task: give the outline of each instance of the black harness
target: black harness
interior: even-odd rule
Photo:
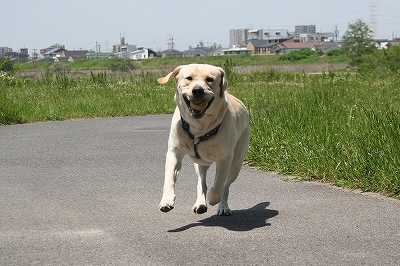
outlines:
[[[188,134],[191,139],[192,139],[194,147],[195,156],[197,159],[201,159],[201,157],[198,152],[197,147],[200,143],[207,140],[211,137],[217,134],[220,127],[222,123],[221,123],[218,125],[213,129],[204,135],[199,137],[198,136],[198,141],[199,142],[195,143],[195,136],[191,133],[190,129],[190,125],[181,117],[182,127]]]

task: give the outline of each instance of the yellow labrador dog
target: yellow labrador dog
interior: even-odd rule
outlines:
[[[175,99],[177,106],[173,115],[166,156],[165,175],[163,194],[159,207],[161,211],[168,212],[174,208],[175,194],[175,182],[180,171],[183,157],[187,154],[193,162],[198,179],[197,192],[197,199],[192,211],[198,214],[206,213],[207,209],[206,194],[207,194],[206,173],[212,163],[216,162],[216,173],[214,183],[208,194],[208,203],[213,206],[218,203],[217,215],[231,215],[231,211],[228,205],[228,197],[230,184],[235,181],[240,171],[249,144],[250,132],[248,111],[242,102],[227,92],[227,81],[223,69],[214,66],[203,64],[190,64],[178,67],[166,76],[158,79],[159,84],[164,84],[174,77],[177,85]]]

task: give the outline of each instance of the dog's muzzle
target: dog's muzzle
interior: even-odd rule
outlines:
[[[212,103],[214,99],[214,97],[213,97],[209,100],[205,99],[206,97],[204,90],[201,86],[195,86],[192,90],[192,96],[190,100],[188,99],[187,95],[183,95],[183,98],[193,118],[198,119],[202,118],[205,114],[206,110],[209,108]]]

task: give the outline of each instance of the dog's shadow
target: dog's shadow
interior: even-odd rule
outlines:
[[[220,216],[214,215],[205,219],[174,229],[167,231],[170,232],[181,232],[197,226],[214,227],[223,227],[229,230],[234,231],[249,231],[258,228],[272,225],[266,221],[280,213],[276,210],[265,209],[271,204],[268,202],[263,202],[258,204],[251,208],[242,210],[234,210],[232,216]]]

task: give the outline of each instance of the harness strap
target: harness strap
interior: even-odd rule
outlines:
[[[181,117],[182,127],[188,134],[191,139],[192,139],[194,147],[195,156],[197,159],[201,159],[201,157],[198,152],[197,146],[202,142],[207,140],[211,137],[217,134],[220,127],[222,123],[221,123],[218,125],[213,129],[204,135],[199,137],[197,143],[195,143],[195,136],[191,133],[190,129],[190,125]]]

